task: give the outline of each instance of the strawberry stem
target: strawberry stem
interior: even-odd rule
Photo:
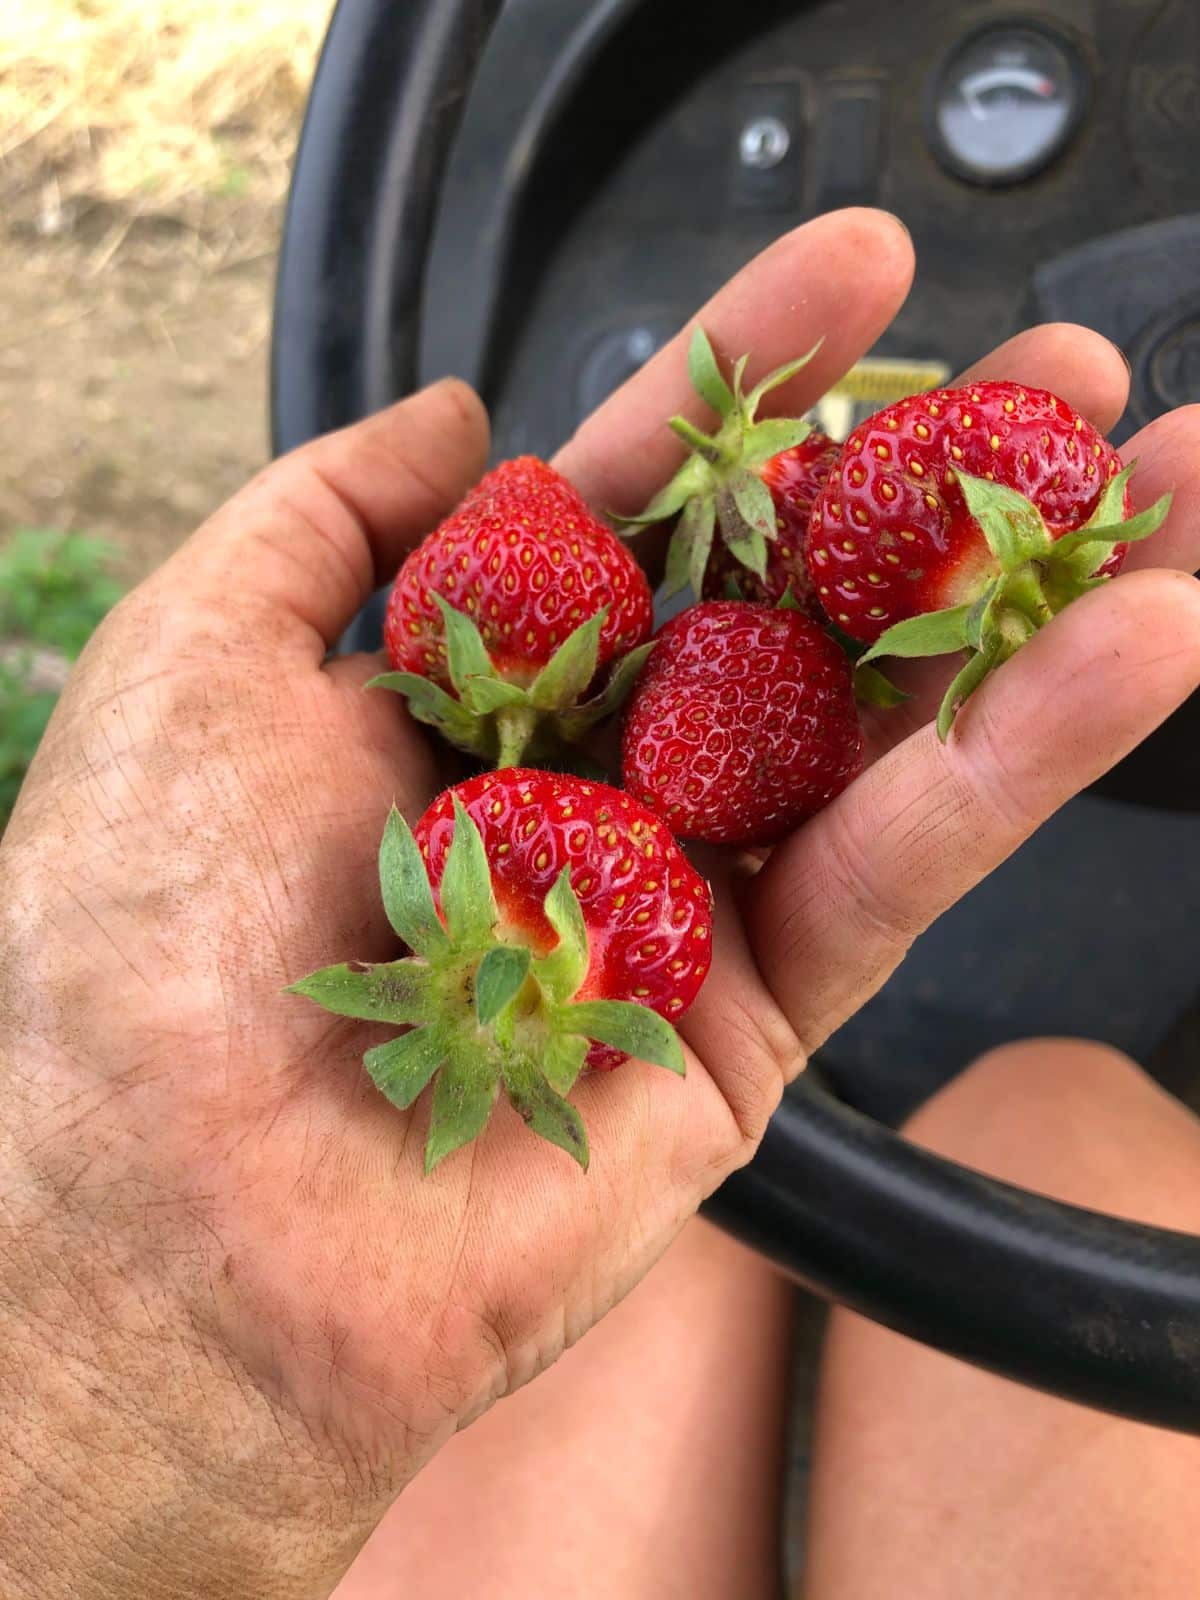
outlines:
[[[537,710],[528,705],[516,705],[496,712],[498,743],[496,766],[500,768],[521,766],[540,719]]]
[[[682,416],[677,416],[669,420],[669,428],[688,446],[712,465],[726,464],[729,459],[729,454],[716,437],[705,434]]]

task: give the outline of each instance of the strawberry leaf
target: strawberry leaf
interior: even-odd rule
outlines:
[[[693,541],[689,535],[681,518],[668,544],[662,590],[663,598],[670,598],[684,589],[688,584]],[[694,500],[687,505],[690,513],[698,502]],[[711,496],[706,496],[708,503],[712,503]]]
[[[971,603],[915,616],[896,623],[884,633],[874,645],[859,657],[860,666],[883,656],[907,658],[920,658],[948,653],[965,648],[967,644],[967,622],[972,609]]]
[[[302,995],[337,1015],[364,1020],[402,1024],[421,1023],[430,1020],[432,1005],[428,967],[410,958],[392,963],[371,965],[364,963],[339,964],[317,971],[285,989],[285,993]]]
[[[911,696],[901,690],[886,677],[884,673],[871,665],[854,667],[853,683],[856,702],[882,709],[892,709],[910,700]]]
[[[686,1070],[682,1047],[674,1028],[655,1012],[632,1001],[601,1000],[583,1002],[559,1008],[553,1018],[558,1031],[580,1034],[623,1051],[632,1057],[663,1066],[682,1076]]]
[[[702,494],[711,488],[712,475],[708,463],[694,455],[684,463],[670,483],[637,515],[628,517],[608,512],[609,519],[619,528],[635,534],[643,527],[666,521],[675,516],[693,495]]]
[[[772,371],[752,390],[745,400],[745,411],[748,418],[752,423],[756,416],[758,407],[765,395],[788,382],[809,364],[821,348],[824,342],[823,337],[804,355]]]
[[[501,943],[488,951],[479,965],[475,980],[475,1003],[478,1022],[482,1026],[488,1026],[514,999],[524,983],[531,965],[531,954],[528,948]]]
[[[937,731],[940,742],[945,743],[959,709],[997,664],[999,640],[993,640],[990,648],[974,653],[950,685],[941,704],[937,719]]]
[[[697,326],[693,332],[689,347],[688,372],[692,387],[708,406],[724,419],[734,408],[734,395],[721,373],[719,364],[708,337],[702,328]]]
[[[749,468],[767,461],[803,442],[812,431],[811,425],[805,419],[791,418],[771,418],[755,424],[745,435],[741,464]]]
[[[485,1053],[473,1055],[459,1045],[452,1044],[450,1058],[439,1074],[435,1085],[429,1133],[425,1149],[425,1171],[427,1175],[448,1155],[477,1137],[487,1123],[495,1098],[497,1083],[495,1070]]]
[[[1121,522],[1125,514],[1125,494],[1136,465],[1136,460],[1125,467],[1115,476],[1107,481],[1086,526],[1100,527]]]
[[[954,477],[961,490],[969,512],[980,528],[1002,571],[1008,573],[1049,553],[1052,541],[1041,514],[1029,499],[1007,486],[971,476],[955,469]]]
[[[1054,545],[1052,557],[1056,561],[1086,552],[1090,562],[1088,574],[1107,559],[1114,544],[1127,542],[1134,543],[1149,537],[1162,525],[1170,511],[1173,496],[1168,492],[1147,509],[1123,521],[1100,525],[1087,524],[1083,528],[1062,536]]]
[[[441,1028],[434,1023],[412,1030],[367,1052],[364,1057],[364,1066],[378,1089],[399,1109],[404,1110],[413,1104],[445,1058],[445,1037]]]
[[[761,534],[765,539],[774,540],[777,533],[777,513],[770,491],[760,477],[751,471],[737,474],[730,482],[729,488],[741,519],[747,527]]]
[[[597,719],[609,714],[621,705],[655,648],[657,640],[650,640],[626,653],[615,665],[603,690],[593,701],[586,703],[589,710],[594,707]]]
[[[798,612],[803,614],[803,608],[796,598],[789,583],[776,603],[776,609]]]
[[[541,670],[531,686],[528,695],[529,702],[538,710],[551,711],[570,707],[580,699],[596,675],[601,631],[610,608],[606,605],[572,631]]]
[[[504,1086],[511,1104],[532,1131],[571,1155],[585,1172],[589,1162],[588,1140],[582,1119],[576,1109],[550,1085],[545,1076],[533,1066],[513,1061],[504,1071]]]
[[[553,949],[534,963],[534,972],[544,989],[556,1002],[565,1003],[577,992],[587,971],[589,952],[587,929],[581,906],[570,881],[569,868],[563,867],[543,902],[544,912],[558,938],[558,943]]]
[[[698,600],[701,596],[704,578],[715,534],[716,502],[712,495],[706,495],[689,503],[681,520],[680,533],[688,556],[688,580]]]
[[[749,354],[748,352],[737,358],[734,367],[732,385],[735,399],[740,405],[743,399],[743,382],[745,371],[749,361]]]
[[[462,701],[475,715],[486,715],[515,706],[526,706],[530,700],[527,692],[520,686],[495,677],[470,676],[466,679],[462,692]]]
[[[625,699],[658,641],[652,640],[628,652],[615,664],[603,689],[591,699],[559,713],[553,717],[552,726],[559,738],[570,743],[580,739],[586,731],[618,709]],[[584,772],[572,766],[579,776],[596,777],[601,781],[608,781],[603,768]]]
[[[448,666],[453,686],[461,696],[469,679],[473,677],[495,677],[496,673],[478,629],[470,618],[453,607],[436,591],[429,592],[441,612],[445,629]]]
[[[744,595],[736,577],[731,573],[726,575],[722,587],[722,597],[726,600],[744,602]],[[779,604],[783,606],[783,598]]]
[[[449,934],[455,946],[461,949],[478,949],[490,944],[498,915],[484,846],[478,828],[455,794],[454,801],[455,826],[450,848],[447,855],[440,886],[442,906]]]
[[[732,554],[761,580],[766,582],[767,544],[760,532],[747,528],[735,511],[733,515],[722,522],[722,532],[725,543]]]
[[[542,1058],[542,1069],[547,1082],[561,1094],[568,1094],[574,1086],[584,1065],[589,1048],[587,1039],[577,1035],[551,1034],[548,1039]]]
[[[393,806],[389,813],[379,851],[379,872],[384,908],[394,932],[418,955],[431,960],[449,950],[449,940],[437,914],[425,864],[411,830],[401,813]]]
[[[715,521],[715,508],[712,494],[706,492],[690,499],[684,509],[668,545],[663,588],[664,597],[669,598],[683,589],[694,577],[698,569],[702,575],[710,553]]]
[[[464,703],[450,695],[431,680],[410,672],[387,672],[372,678],[364,687],[388,689],[399,693],[406,698],[409,713],[416,720],[433,727],[454,746],[483,760],[491,760],[493,746],[486,729]]]
[[[990,616],[996,603],[1000,588],[998,584],[994,583],[989,585],[983,590],[969,609],[965,624],[965,641],[967,646],[975,650],[981,650],[984,633],[991,620]]]

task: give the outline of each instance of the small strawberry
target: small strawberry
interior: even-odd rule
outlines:
[[[812,509],[806,552],[819,600],[838,628],[871,647],[861,658],[934,655],[966,648],[971,656],[946,695],[937,726],[945,739],[957,708],[989,672],[1073,599],[1120,569],[1129,542],[1149,536],[1166,516],[1170,496],[1135,517],[1127,488],[1133,466],[1123,469],[1114,449],[1062,400],[1043,390],[996,381],[919,394],[880,411],[851,435]]]
[[[483,1130],[500,1087],[533,1131],[562,1147],[586,1168],[589,1150],[581,1118],[565,1098],[584,1066],[610,1067],[633,1055],[683,1073],[684,1057],[672,1025],[695,999],[711,963],[711,894],[660,820],[631,798],[605,785],[533,770],[508,769],[476,776],[439,796],[412,831],[393,808],[379,853],[383,903],[392,926],[414,954],[386,964],[353,963],[326,968],[291,987],[339,1015],[411,1026],[409,1032],[368,1052],[364,1062],[375,1084],[399,1107],[408,1108],[436,1074],[425,1170]]]
[[[534,457],[523,457],[495,467],[468,495],[457,509],[408,556],[394,584],[385,621],[385,644],[394,670],[372,681],[407,695],[411,713],[468,753],[503,766],[545,757],[615,709],[639,670],[652,625],[652,598],[645,576],[629,552],[559,473]],[[613,669],[599,690],[596,675],[610,665]]]
[[[760,578],[738,559],[723,540],[714,542],[703,584],[704,599],[728,598],[733,585],[741,598],[773,606],[789,591],[804,610],[815,617],[823,616],[805,560],[804,553],[812,505],[840,454],[840,445],[816,428],[802,442],[768,459],[756,469],[769,491],[776,510],[777,537],[767,544],[765,576]]]
[[[852,665],[844,651],[800,611],[733,601],[713,601],[694,606],[666,624],[632,694],[626,713],[623,747],[625,789],[663,817],[677,836],[740,845],[773,843],[832,800],[862,770],[863,739],[856,712]]]
[[[741,390],[747,356],[735,363],[732,386],[725,380],[707,335],[697,326],[689,349],[689,376],[698,394],[720,417],[720,428],[709,436],[678,415],[668,424],[693,451],[671,482],[637,517],[618,519],[632,530],[678,517],[666,556],[665,593],[671,596],[689,583],[697,597],[713,591],[705,582],[711,561],[722,576],[716,586],[722,589],[727,573],[757,577],[762,593],[776,600],[790,586],[795,597],[806,605],[810,591],[803,564],[801,539],[817,476],[830,465],[819,458],[831,442],[800,418],[756,419],[763,398],[803,369],[815,351],[772,372],[747,394]],[[804,449],[811,436],[816,447]]]

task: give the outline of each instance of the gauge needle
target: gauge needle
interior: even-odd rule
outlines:
[[[983,121],[989,113],[981,101],[984,95],[994,90],[1015,89],[1042,98],[1052,97],[1056,89],[1053,81],[1033,70],[1013,67],[998,67],[974,73],[963,79],[959,89],[973,116]]]

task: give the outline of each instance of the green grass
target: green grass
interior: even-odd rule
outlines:
[[[35,647],[55,651],[73,661],[101,620],[122,593],[111,574],[112,552],[103,543],[80,534],[38,530],[19,530],[0,550],[0,643],[17,647],[0,660],[0,832],[4,826],[58,696],[34,685],[32,652]]]

